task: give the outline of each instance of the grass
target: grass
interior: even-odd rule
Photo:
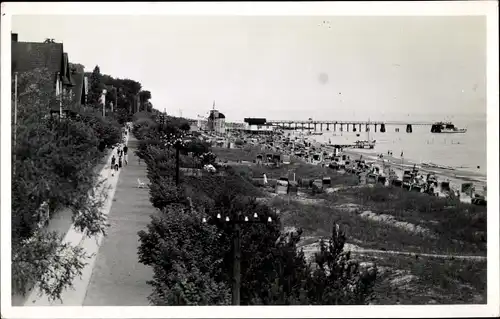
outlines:
[[[234,148],[232,149],[220,147],[212,147],[212,151],[219,159],[224,160],[235,162],[239,160],[253,162],[258,154],[263,154],[267,152],[258,148],[260,147],[246,145],[242,148]]]
[[[360,209],[349,211],[336,207],[329,202],[310,204],[305,204],[295,200],[291,200],[289,205],[287,199],[281,198],[275,198],[269,202],[271,206],[281,211],[280,217],[284,226],[293,226],[303,228],[305,236],[323,237],[329,235],[333,223],[336,222],[346,230],[349,242],[358,244],[364,248],[383,250],[392,250],[419,253],[479,255],[475,243],[454,241],[453,238],[439,236],[435,239],[419,234],[409,232],[391,225],[366,219],[359,215]],[[339,200],[336,204],[342,204]]]
[[[376,263],[379,268],[385,267],[386,271],[380,272],[378,281],[374,289],[377,304],[427,304],[431,303],[440,304],[470,304],[487,303],[486,261],[445,260],[426,258],[417,260],[413,257],[385,255],[377,258]],[[412,275],[412,280],[408,282],[393,282],[398,278]],[[373,256],[355,256],[359,261],[373,261]]]
[[[293,199],[288,205],[287,199],[276,197],[269,204],[281,210],[280,218],[284,226],[295,226],[304,228],[304,244],[311,244],[321,237],[328,236],[333,222],[337,222],[346,230],[348,241],[364,248],[424,253],[468,255],[486,255],[486,243],[468,235],[476,231],[486,231],[486,222],[483,208],[407,192],[396,189],[366,188],[346,189],[334,194],[320,196],[325,200],[312,204],[304,204]],[[487,302],[486,261],[455,260],[421,257],[369,253],[367,254],[354,253],[353,257],[360,261],[375,262],[380,271],[374,293],[376,304],[478,304]],[[361,218],[358,214],[365,209],[388,214],[392,211],[382,210],[388,207],[393,207],[392,215],[402,220],[422,221],[431,217],[438,222],[424,225],[439,235],[436,240],[386,224]],[[351,210],[343,210],[338,207],[347,203],[358,205]],[[476,215],[474,223],[468,219],[471,215]]]
[[[443,198],[432,197],[425,194],[414,193],[395,188],[374,187],[374,188],[347,189],[342,191],[339,196],[343,195],[354,199],[356,203],[369,208],[372,212],[390,215],[397,219],[426,227],[439,236],[439,241],[450,242],[450,247],[455,247],[453,243],[463,245],[463,250],[486,255],[486,217],[487,211],[485,207],[468,204]]]

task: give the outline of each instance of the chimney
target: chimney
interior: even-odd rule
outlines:
[[[11,38],[12,42],[18,42],[18,34],[16,33],[11,33]]]

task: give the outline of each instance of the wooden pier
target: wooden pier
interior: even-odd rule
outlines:
[[[373,126],[375,131],[386,132],[386,126],[406,126],[406,132],[411,134],[413,126],[432,126],[435,122],[415,122],[393,121],[338,121],[326,120],[322,121],[314,120],[303,121],[285,120],[270,120],[265,123],[284,129],[294,129],[313,130],[311,129],[317,130],[319,124],[319,127],[322,132],[324,126],[328,132],[331,126],[333,127],[333,131],[336,131],[338,126],[340,130],[349,132],[352,127],[353,133],[357,131],[361,132],[363,128],[365,132],[370,131],[370,127]]]

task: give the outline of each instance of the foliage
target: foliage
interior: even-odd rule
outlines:
[[[185,150],[188,152],[192,153],[194,157],[199,157],[203,154],[208,153],[210,149],[210,145],[207,143],[198,139],[194,139],[187,144]]]
[[[201,153],[200,158],[201,160],[203,165],[205,165],[214,164],[216,160],[217,156],[213,153],[211,152],[207,152],[202,154]]]
[[[89,236],[104,232],[106,225],[105,219],[100,209],[105,198],[95,190],[101,186],[95,168],[103,155],[98,148],[100,138],[114,144],[119,138],[119,129],[115,122],[107,122],[98,115],[78,109],[67,99],[63,99],[63,108],[73,110],[73,115],[67,118],[51,117],[50,110],[60,106],[54,97],[54,90],[47,70],[35,70],[19,75],[16,143],[12,150],[16,157],[14,164],[12,180],[12,250],[19,253],[12,259],[13,277],[12,282],[16,291],[24,293],[34,281],[53,298],[59,298],[62,289],[71,285],[72,280],[82,268],[84,254],[76,248],[61,244],[59,238],[53,234],[46,234],[39,231],[40,208],[44,203],[48,204],[50,213],[63,208],[71,210],[74,224],[80,231]],[[47,259],[54,269],[63,269],[63,275],[58,275],[56,282],[49,282],[51,275],[47,275]],[[63,251],[72,251],[72,258],[66,258],[61,255]]]
[[[153,287],[154,293],[149,297],[153,304],[158,305],[219,305],[228,304],[230,297],[230,291],[227,284],[219,279],[222,271],[221,264],[222,260],[219,253],[221,249],[221,240],[216,227],[203,225],[200,221],[201,215],[182,206],[174,205],[169,207],[161,218],[153,217],[147,232],[143,231],[139,232],[141,244],[139,248],[139,260],[146,265],[152,266],[154,271],[154,279],[149,282]]]
[[[104,142],[105,146],[106,144],[108,148],[113,148],[117,144],[122,142],[121,126],[118,121],[109,116],[103,117],[100,114],[100,112],[94,110],[90,110],[85,112],[81,112],[81,119],[86,125],[91,127],[95,133],[95,137],[100,141]]]
[[[268,206],[259,203],[247,195],[258,195],[260,191],[229,169],[226,176],[204,175],[200,178],[184,176],[180,188],[172,183],[174,155],[159,139],[152,138],[156,133],[145,131],[144,117],[136,119],[136,130],[143,138],[140,153],[147,163],[150,182],[150,195],[152,203],[163,212],[162,217],[153,219],[146,232],[139,232],[141,244],[139,248],[140,261],[153,267],[155,275],[151,283],[155,292],[149,297],[155,305],[187,305],[228,304],[228,288],[231,284],[233,257],[231,251],[231,244],[234,233],[230,226],[216,218],[218,213],[233,220],[237,216],[251,216],[256,212],[263,223],[241,226],[241,304],[362,304],[367,302],[376,274],[372,271],[369,276],[359,272],[358,263],[350,260],[348,254],[343,253],[345,238],[334,232],[328,244],[324,244],[317,258],[321,265],[317,271],[305,260],[305,255],[296,248],[301,235],[289,236],[280,232],[280,220]],[[327,287],[329,283],[340,289],[337,294]],[[201,223],[204,217],[210,219],[208,224]],[[274,222],[267,224],[267,217],[271,217]],[[326,284],[317,282],[321,279],[326,280]]]
[[[370,300],[377,273],[376,267],[372,265],[367,269],[360,269],[358,262],[350,259],[350,253],[343,250],[346,239],[345,234],[337,227],[333,227],[332,234],[328,242],[321,240],[320,245],[320,252],[315,255],[315,260],[318,268],[313,272],[310,284],[313,288],[309,293],[309,297],[313,304],[319,305],[326,304],[334,305],[343,304],[362,304]]]
[[[84,261],[89,257],[84,251],[82,247],[77,246],[75,247],[65,243],[61,244],[63,237],[54,232],[36,232],[32,237],[24,241],[22,245],[17,246],[12,258],[12,281],[13,289],[24,294],[27,292],[27,288],[34,282],[39,282],[39,289],[52,300],[60,299],[62,292],[66,289],[72,287],[72,278],[82,275],[82,270],[85,265]]]
[[[106,74],[101,74],[97,65],[92,73],[86,73],[90,78],[91,89],[89,93],[89,104],[101,107],[100,97],[102,93],[102,89],[106,88],[106,108],[110,111],[112,102],[113,104],[114,115],[119,123],[124,123],[132,120],[131,116],[136,107],[136,99],[138,94],[141,99],[141,105],[146,107],[146,111],[151,112],[152,110],[152,105],[149,101],[151,98],[151,91],[141,91],[142,87],[141,83],[131,79],[125,79],[115,78]]]
[[[93,71],[90,76],[89,83],[89,89],[87,99],[88,104],[93,105],[99,105],[101,102],[101,96],[103,87],[102,82],[102,73],[101,75],[99,66],[95,66],[94,70]]]
[[[146,90],[144,91],[139,92],[139,97],[141,102],[144,103],[150,100],[151,98],[151,92]]]
[[[421,193],[409,192],[402,189],[394,187],[388,188],[378,186],[373,188],[362,188],[351,194],[364,205],[368,204],[372,206],[374,211],[390,212],[392,211],[395,216],[416,224],[420,224],[422,220],[436,220],[438,223],[432,223],[427,226],[440,236],[441,239],[447,239],[448,243],[446,245],[450,248],[455,245],[449,242],[455,241],[463,249],[470,244],[477,250],[481,252],[486,252],[487,248],[486,238],[487,236],[487,207],[463,203],[455,199],[436,197]]]

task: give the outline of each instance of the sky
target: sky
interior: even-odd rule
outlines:
[[[151,91],[153,107],[173,115],[195,118],[208,112],[215,101],[217,109],[226,115],[227,120],[241,122],[246,117],[262,117],[275,120],[305,120],[309,118],[327,120],[397,120],[408,117],[441,120],[460,114],[486,116],[486,18],[478,16],[365,17],[331,16],[165,16],[115,15],[86,16],[68,15],[19,15],[12,18],[12,32],[18,33],[19,41],[41,42],[48,38],[54,38],[56,42],[62,42],[71,62],[83,64],[89,72],[98,64],[102,72],[115,77],[132,79],[141,83],[144,89]]]

